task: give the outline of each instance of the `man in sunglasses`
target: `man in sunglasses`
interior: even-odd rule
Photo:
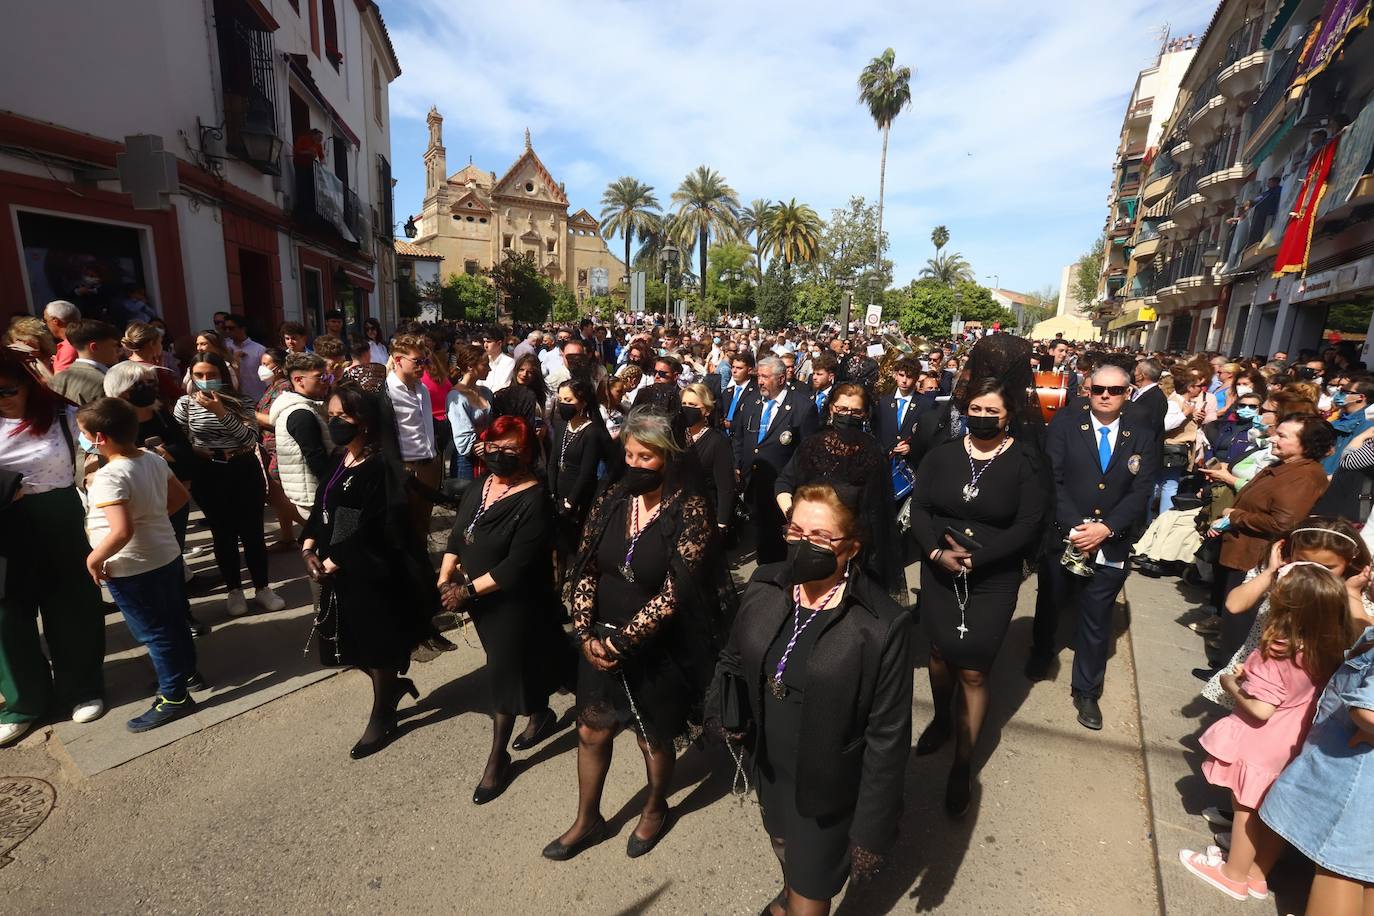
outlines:
[[[1104,720],[1099,706],[1113,631],[1114,602],[1128,574],[1127,561],[1151,494],[1160,459],[1159,431],[1139,412],[1124,411],[1131,388],[1129,373],[1119,365],[1101,364],[1091,376],[1086,404],[1064,409],[1046,429],[1046,449],[1055,479],[1055,524],[1059,533],[1085,558],[1090,574],[1076,575],[1061,562],[1062,551],[1049,551],[1041,562],[1031,653],[1025,672],[1031,680],[1046,680],[1057,654],[1056,633],[1060,608],[1071,603],[1079,610],[1071,685],[1078,722],[1088,729],[1101,730]]]

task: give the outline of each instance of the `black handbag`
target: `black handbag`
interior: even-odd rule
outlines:
[[[1187,443],[1165,443],[1163,447],[1161,467],[1165,469],[1171,469],[1186,468],[1188,465],[1191,448]]]
[[[742,733],[748,731],[752,718],[749,709],[749,703],[744,680],[730,672],[722,670],[717,673],[717,690],[719,721],[724,731],[732,733]]]

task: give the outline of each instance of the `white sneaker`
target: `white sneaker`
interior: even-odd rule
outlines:
[[[101,717],[107,711],[103,700],[95,699],[77,705],[74,709],[72,716],[72,721],[80,724],[93,721]]]
[[[25,734],[31,728],[32,722],[20,722],[16,723],[0,724],[0,747],[12,743]]]
[[[285,601],[270,587],[264,587],[256,590],[255,597],[255,601],[265,610],[271,612],[282,610],[286,605]]]
[[[227,599],[227,612],[230,617],[239,617],[245,615],[248,611],[246,600],[242,589],[233,589],[228,592]]]

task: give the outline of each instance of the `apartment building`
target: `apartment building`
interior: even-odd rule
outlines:
[[[1109,337],[1120,329],[1111,326],[1133,315],[1147,347],[1177,350],[1215,349],[1237,355],[1321,347],[1331,306],[1367,304],[1374,295],[1374,185],[1370,162],[1374,151],[1374,35],[1369,31],[1369,0],[1226,0],[1218,8],[1182,80],[1180,92],[1142,186],[1121,315],[1108,319]]]
[[[37,312],[52,298],[70,298],[88,314],[118,316],[120,300],[139,288],[176,335],[209,326],[215,310],[240,310],[261,340],[288,318],[322,329],[324,312],[339,307],[354,327],[371,315],[391,324],[396,316],[388,87],[401,71],[378,6],[369,0],[77,0],[60,4],[25,4],[11,13],[0,47],[10,78],[0,85],[0,295],[4,314]]]

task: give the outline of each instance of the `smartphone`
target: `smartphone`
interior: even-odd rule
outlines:
[[[150,450],[154,450],[163,446],[164,443],[162,438],[157,436],[151,436],[144,439],[143,448]]]

